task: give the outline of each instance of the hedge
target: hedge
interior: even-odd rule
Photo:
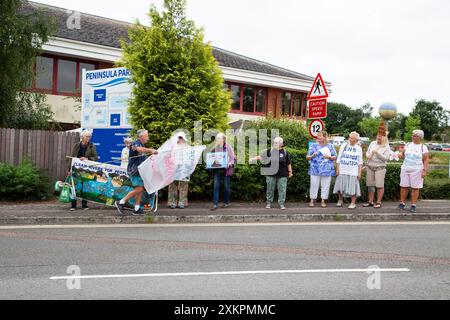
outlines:
[[[232,200],[261,202],[265,200],[265,194],[266,188],[265,177],[260,174],[261,165],[237,165],[235,172],[231,180]],[[308,174],[309,164],[306,158],[306,150],[287,149],[291,156],[294,174],[293,178],[289,179],[287,201],[309,201],[309,196],[310,178]],[[190,199],[207,200],[212,199],[213,189],[213,180],[211,175],[203,165],[198,167],[191,179],[190,188]],[[450,199],[450,179],[437,179],[432,175],[425,180],[425,186],[421,193],[423,199]],[[388,164],[385,185],[385,200],[398,200],[400,191],[399,187],[401,166],[398,164]],[[367,190],[365,182],[365,174],[363,171],[363,176],[361,180],[361,186],[362,196],[359,201],[367,201]],[[332,195],[330,200],[334,202],[337,201],[337,197]],[[334,185],[335,177],[332,182],[330,194]]]
[[[38,169],[28,160],[24,160],[19,166],[15,166],[8,164],[0,163],[0,200],[31,200],[42,199],[51,196],[52,193],[50,179],[46,173]]]

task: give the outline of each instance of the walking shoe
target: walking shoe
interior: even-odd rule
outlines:
[[[74,207],[70,208],[70,211],[75,211],[76,209],[77,208],[72,208]]]
[[[271,209],[271,204],[267,204],[265,208],[267,209]]]
[[[87,206],[81,208],[86,211],[91,209]]]
[[[286,210],[286,207],[284,205],[280,205],[280,209],[282,210]]]
[[[229,206],[229,204],[223,204],[222,208],[223,207],[224,208],[228,208]]]
[[[343,205],[343,201],[341,200],[339,200],[336,205],[336,207],[342,207]]]
[[[124,205],[120,204],[120,201],[118,200],[115,202],[115,206],[117,210],[120,215],[125,215],[125,210]]]
[[[145,215],[145,213],[143,209],[141,207],[140,209],[136,211],[135,209],[132,214],[134,216],[141,216]]]
[[[216,211],[218,208],[219,207],[215,205],[209,210],[214,211]]]
[[[412,205],[410,209],[410,212],[414,214],[418,213],[417,212],[417,206],[416,205]]]
[[[171,205],[170,208],[172,209],[176,209],[176,205]]]
[[[322,200],[321,207],[323,208],[327,208],[328,205],[327,204],[325,200]]]
[[[406,204],[405,203],[401,203],[398,207],[400,210],[404,210],[406,208]]]
[[[182,204],[180,204],[179,207],[179,209],[183,209],[186,207]]]
[[[352,210],[356,209],[357,205],[355,204],[350,204],[348,208],[348,209]]]
[[[309,204],[310,209],[311,208],[315,207],[315,203],[314,200],[311,200]]]

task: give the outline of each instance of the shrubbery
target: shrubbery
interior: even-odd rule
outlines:
[[[20,166],[15,166],[8,164],[0,163],[0,199],[5,200],[30,200],[41,199],[51,196],[51,189],[50,178],[43,172],[38,169],[28,160],[24,160]]]

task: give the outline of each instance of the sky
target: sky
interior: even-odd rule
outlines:
[[[408,114],[414,106],[416,99],[438,100],[446,109],[450,110],[450,18],[450,0],[312,0],[188,0],[187,16],[205,30],[205,39],[215,46],[305,74],[313,76],[320,72],[325,80],[333,83],[331,101],[344,103],[357,108],[369,101],[376,111],[383,102],[391,102],[398,106],[399,112]],[[38,2],[133,23],[137,19],[144,24],[149,24],[147,13],[151,3],[162,9],[163,0],[136,0],[128,1],[106,0],[36,0]]]

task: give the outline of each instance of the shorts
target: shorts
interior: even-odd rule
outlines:
[[[423,188],[424,180],[422,176],[423,169],[413,171],[409,171],[404,169],[402,169],[401,174],[401,179],[400,186],[403,188],[421,189]]]
[[[130,179],[133,187],[143,187],[144,185],[144,183],[142,179],[139,175],[133,176],[134,175],[130,176]]]
[[[386,169],[376,170],[371,170],[368,166],[367,168],[366,183],[367,187],[385,188],[385,178],[387,170]]]

